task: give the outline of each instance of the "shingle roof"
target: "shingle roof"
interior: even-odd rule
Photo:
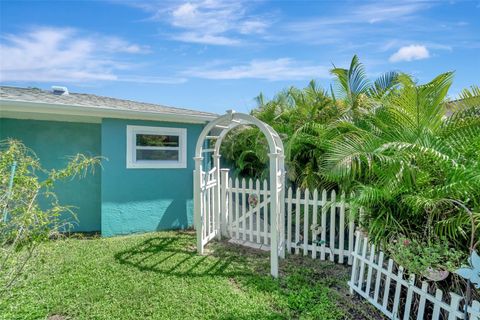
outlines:
[[[155,104],[126,100],[88,94],[78,93],[70,93],[67,95],[61,95],[55,94],[51,91],[43,90],[36,88],[25,88],[5,86],[0,86],[0,100],[5,101],[18,101],[36,103],[41,103],[57,105],[76,106],[89,107],[115,110],[120,111],[137,111],[149,113],[172,115],[182,115],[194,117],[216,117],[217,115],[213,113],[166,106]]]

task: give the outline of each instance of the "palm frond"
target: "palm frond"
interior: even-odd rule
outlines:
[[[391,71],[383,74],[374,81],[373,86],[370,87],[368,91],[368,96],[372,97],[372,98],[380,100],[388,93],[396,87],[398,83],[398,72]]]
[[[358,106],[360,96],[367,93],[371,85],[366,73],[365,68],[356,55],[351,60],[349,69],[337,68],[335,67],[329,71],[335,76],[335,80],[337,89],[337,96],[345,100],[349,106],[350,109],[355,110]]]

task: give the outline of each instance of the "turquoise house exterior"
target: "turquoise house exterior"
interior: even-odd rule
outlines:
[[[68,157],[79,153],[103,157],[102,167],[85,179],[60,182],[54,188],[62,204],[72,206],[77,218],[72,231],[85,232],[99,232],[106,236],[171,229],[183,229],[193,226],[193,188],[194,150],[197,139],[205,124],[216,118],[216,114],[84,94],[70,93],[63,86],[52,91],[26,88],[0,87],[0,140],[18,139],[35,152],[46,169],[59,168],[68,163]]]

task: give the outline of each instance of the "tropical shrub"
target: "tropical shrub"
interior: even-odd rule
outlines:
[[[334,67],[330,72],[336,77],[335,86],[331,88],[330,93],[318,86],[313,80],[303,89],[292,87],[279,93],[271,101],[266,101],[262,93],[256,98],[257,106],[250,114],[267,123],[279,133],[284,143],[287,169],[287,178],[294,187],[311,188],[334,188],[338,185],[330,179],[326,179],[322,164],[328,146],[328,142],[338,134],[335,123],[345,118],[356,118],[372,109],[372,100],[377,99],[383,99],[396,87],[398,74],[394,72],[387,72],[371,83],[367,77],[365,68],[359,61],[358,56],[353,56],[349,69]],[[239,128],[228,135],[222,147],[222,154],[229,165],[236,170],[233,174],[256,178],[268,178],[268,161],[266,141],[261,133],[255,128]]]
[[[321,174],[319,160],[325,150],[325,142],[328,138],[323,136],[330,132],[325,130],[327,124],[340,118],[343,112],[343,108],[335,103],[327,92],[317,86],[312,80],[307,87],[303,89],[292,87],[281,92],[270,101],[266,101],[261,93],[257,98],[258,107],[252,110],[251,114],[268,124],[279,133],[284,143],[287,167],[287,178],[294,184],[304,187],[316,187],[324,180]],[[238,128],[227,135],[222,147],[222,154],[229,165],[237,170],[236,175],[258,178],[268,178],[268,149],[266,140],[257,128]]]
[[[340,103],[345,106],[345,110],[344,115],[352,118],[356,118],[365,113],[369,112],[374,106],[374,102],[380,101],[386,97],[397,87],[398,81],[398,72],[392,71],[383,74],[372,83],[367,76],[364,66],[355,54],[350,63],[349,69],[335,67],[330,71],[334,77],[334,86],[332,89],[332,96],[335,101],[335,96],[340,99]]]
[[[475,226],[480,226],[480,148],[476,148],[480,140],[480,105],[473,105],[455,110],[451,117],[446,117],[447,106],[445,99],[453,77],[453,73],[444,73],[425,85],[418,85],[407,75],[398,76],[400,87],[387,98],[377,102],[374,111],[356,119],[347,119],[336,125],[345,132],[332,141],[328,154],[325,158],[325,169],[332,180],[340,184],[344,190],[356,192],[351,201],[368,209],[363,223],[372,239],[377,242],[384,241],[401,234],[411,238],[419,238],[432,241],[445,238],[449,243],[468,252],[471,234],[471,217]],[[473,236],[480,239],[478,227]]]
[[[373,241],[399,256],[387,243],[392,239],[405,238],[428,247],[440,260],[449,258],[444,248],[456,249],[465,257],[480,244],[480,89],[476,87],[463,91],[458,100],[449,101],[447,94],[453,79],[453,73],[449,72],[440,75],[426,84],[419,84],[409,75],[396,72],[385,73],[374,81],[369,81],[363,66],[355,55],[348,69],[334,67],[331,72],[334,77],[334,83],[329,93],[317,87],[314,82],[304,89],[289,88],[267,103],[261,94],[257,100],[259,106],[251,113],[269,124],[282,135],[286,151],[287,177],[292,185],[307,188],[338,188],[355,195],[349,200],[354,206],[366,208],[361,224]],[[236,131],[227,141],[224,155],[231,164],[240,168],[239,174],[255,176],[266,171],[268,164],[265,142],[254,128]],[[420,267],[435,266],[435,261],[422,257],[426,263],[411,267],[418,272]],[[459,264],[459,259],[451,259],[453,264]]]
[[[63,231],[68,231],[69,225],[64,219],[59,219],[62,213],[74,214],[70,207],[61,205],[55,195],[53,188],[56,181],[83,177],[93,170],[101,162],[99,157],[87,157],[79,153],[72,158],[65,168],[57,170],[47,170],[43,168],[35,154],[20,142],[15,140],[0,141],[0,296],[7,293],[9,288],[18,282],[30,259],[36,254],[38,245]],[[43,205],[38,204],[40,199],[45,200]]]

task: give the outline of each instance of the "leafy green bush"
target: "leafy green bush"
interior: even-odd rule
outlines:
[[[417,84],[407,75],[399,75],[399,87],[388,97],[378,102],[374,111],[360,118],[345,120],[337,125],[347,129],[330,142],[331,147],[325,160],[328,176],[346,191],[352,191],[356,194],[349,201],[366,209],[363,224],[373,242],[385,242],[400,235],[410,238],[420,237],[423,243],[440,238],[468,255],[470,248],[471,238],[480,239],[480,153],[480,149],[473,150],[470,146],[477,146],[480,140],[480,105],[474,100],[464,99],[461,106],[448,117],[445,99],[453,77],[453,73],[444,73],[426,84]]]
[[[372,241],[386,247],[390,239],[403,236],[423,244],[436,243],[436,238],[467,255],[480,244],[480,89],[475,86],[461,93],[458,100],[449,101],[448,92],[453,80],[453,72],[442,73],[426,84],[419,84],[410,75],[389,71],[374,81],[368,79],[363,66],[355,55],[348,69],[334,67],[331,71],[335,82],[329,93],[312,83],[304,89],[291,88],[280,93],[272,100],[266,101],[260,95],[257,108],[251,113],[278,131],[284,141],[286,153],[287,176],[294,185],[305,188],[335,188],[355,195],[348,200],[353,206],[365,208],[362,225]],[[256,175],[264,171],[268,165],[265,148],[261,135],[246,130],[233,134],[227,139],[224,154],[236,167],[249,168],[241,174]],[[443,257],[443,249],[434,246],[432,250]],[[423,266],[436,264],[434,260],[422,262]]]
[[[93,170],[101,162],[99,157],[89,157],[79,154],[73,157],[64,169],[44,170],[35,154],[20,142],[15,140],[0,141],[0,291],[0,295],[5,294],[12,285],[18,280],[30,258],[35,254],[38,244],[56,235],[61,231],[68,231],[69,224],[60,218],[60,214],[68,212],[75,215],[70,208],[59,203],[52,189],[56,181],[77,177],[81,178]],[[41,207],[39,202],[42,197],[49,204]],[[13,184],[10,182],[13,175]]]
[[[454,272],[460,266],[462,261],[466,258],[465,254],[448,246],[448,242],[439,240],[435,242],[424,242],[420,240],[410,239],[403,237],[401,237],[388,244],[386,249],[390,254],[391,258],[406,269],[410,273],[427,276],[430,271],[435,270]]]
[[[271,125],[279,134],[284,142],[286,161],[288,167],[287,176],[291,183],[304,187],[314,188],[326,181],[321,174],[319,161],[325,151],[325,142],[330,138],[324,135],[330,133],[326,130],[326,124],[340,118],[345,108],[334,102],[326,91],[322,89],[312,80],[307,87],[300,89],[292,87],[279,93],[272,100],[266,101],[261,93],[257,98],[258,107],[252,110],[251,114],[266,123]],[[268,147],[266,139],[257,128],[239,128],[228,133],[220,151],[228,163],[235,170],[232,174],[256,178],[268,178]]]

